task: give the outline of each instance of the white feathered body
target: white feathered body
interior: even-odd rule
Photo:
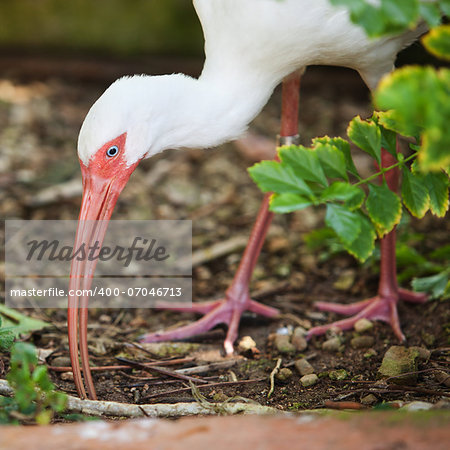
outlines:
[[[148,157],[167,148],[194,147],[211,147],[239,136],[266,103],[276,85],[289,73],[313,64],[345,66],[357,70],[372,90],[383,75],[391,70],[397,53],[416,39],[424,30],[420,28],[396,36],[379,39],[369,39],[361,28],[351,23],[346,9],[331,6],[327,0],[192,0],[204,30],[206,61],[200,78],[196,79],[180,74],[161,76],[136,76],[117,80],[90,109],[81,130],[79,140],[79,154],[84,163],[88,162],[93,153],[105,143],[127,131],[126,157],[130,165],[144,156]]]

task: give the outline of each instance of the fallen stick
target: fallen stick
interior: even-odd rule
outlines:
[[[194,403],[159,404],[139,405],[105,401],[82,400],[72,396],[67,396],[67,401],[65,413],[77,413],[86,414],[94,416],[101,416],[132,418],[142,417],[163,418],[171,418],[194,415],[214,415],[225,414],[229,415],[240,414],[277,414],[284,413],[275,408],[251,403],[225,403],[206,405],[202,405]],[[0,395],[6,395],[10,396],[14,394],[14,390],[11,388],[6,380],[0,380]]]

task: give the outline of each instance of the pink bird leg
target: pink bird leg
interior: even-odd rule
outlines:
[[[353,317],[334,322],[330,324],[316,327],[309,330],[308,337],[324,334],[328,330],[336,327],[342,330],[351,329],[358,320],[362,318],[385,321],[390,324],[395,334],[400,341],[404,341],[405,337],[402,332],[398,315],[397,304],[399,300],[414,303],[423,303],[427,301],[427,294],[416,293],[399,288],[397,283],[395,246],[396,240],[396,228],[382,238],[380,244],[381,257],[380,276],[378,295],[370,299],[347,305],[337,303],[319,302],[315,304],[320,310],[332,312]],[[396,168],[385,173],[386,182],[392,191],[397,191],[399,182],[399,170]],[[395,157],[382,148],[382,167],[388,167],[396,163]]]
[[[185,326],[169,331],[150,333],[141,337],[142,342],[155,342],[184,339],[208,331],[220,322],[228,325],[228,330],[224,345],[226,354],[233,354],[233,344],[237,338],[239,325],[242,313],[247,310],[268,317],[276,317],[280,312],[276,309],[259,303],[251,299],[249,293],[249,283],[273,216],[269,209],[270,194],[266,194],[261,206],[255,223],[238,269],[231,285],[226,292],[225,298],[215,301],[196,303],[192,307],[170,306],[164,309],[186,312],[196,312],[204,315],[201,319]],[[294,74],[284,80],[282,88],[282,107],[280,136],[282,140],[291,143],[298,135],[298,115],[300,74]]]

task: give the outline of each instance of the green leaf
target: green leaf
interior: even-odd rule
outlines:
[[[402,194],[403,202],[413,216],[421,218],[425,215],[429,207],[429,200],[428,191],[424,184],[424,177],[419,174],[410,172],[410,171],[407,167],[403,167]]]
[[[331,138],[326,136],[319,138],[313,138],[313,145],[317,146],[321,144],[328,146],[336,147],[340,151],[343,153],[345,160],[347,171],[358,178],[360,178],[356,168],[353,161],[351,154],[350,146],[348,142],[341,138]]]
[[[450,167],[450,134],[447,130],[450,119],[450,104],[449,100],[450,86],[450,70],[444,68],[437,71],[430,67],[414,67],[410,66],[397,70],[387,77],[383,78],[375,94],[375,99],[377,106],[383,109],[391,109],[390,117],[399,127],[404,134],[414,136],[419,128],[421,135],[421,149],[419,153],[419,160],[422,171],[438,171]]]
[[[426,277],[420,278],[416,278],[412,280],[412,286],[415,291],[429,293],[431,299],[439,298],[444,296],[447,288],[448,290],[450,272],[447,270],[438,274]]]
[[[275,194],[271,197],[270,204],[270,210],[276,213],[287,213],[303,209],[307,207],[312,205],[311,201],[297,194],[291,193],[284,193],[282,194]]]
[[[397,135],[398,131],[393,131],[387,127],[384,126],[382,122],[385,120],[386,112],[374,112],[372,119],[379,127],[381,134],[381,147],[385,149],[396,159],[398,158],[397,149]]]
[[[450,16],[450,0],[442,0],[439,2],[440,6],[440,7],[444,15],[449,16]]]
[[[439,217],[444,217],[449,207],[449,178],[444,172],[437,172],[435,173],[428,173],[423,178],[425,187],[428,189],[429,201],[429,206],[432,213]]]
[[[325,223],[335,231],[338,236],[345,245],[348,245],[355,241],[361,230],[361,216],[357,213],[350,210],[343,206],[335,204],[327,204]]]
[[[340,149],[335,146],[327,144],[317,143],[315,149],[324,172],[327,177],[334,178],[342,178],[348,181],[348,177],[346,167],[346,162],[344,153]]]
[[[424,18],[424,19],[430,27],[435,27],[441,23],[441,14],[438,5],[433,3],[425,3],[421,2],[419,5],[420,16]]]
[[[289,147],[281,147],[279,150],[279,156],[284,167],[290,167],[298,178],[307,181],[317,182],[324,186],[328,186],[328,182],[320,163],[319,158],[315,151],[301,146],[293,146]]]
[[[39,330],[49,326],[49,324],[41,320],[32,318],[22,314],[16,310],[12,309],[0,304],[0,316],[2,316],[5,327],[15,335],[13,336],[19,337],[23,333],[27,333],[31,331]]]
[[[278,162],[274,161],[262,161],[248,169],[251,177],[263,192],[286,193],[295,193],[308,196],[315,198],[309,186],[305,182],[295,175],[294,171],[290,168],[283,166]]]
[[[343,182],[335,182],[323,191],[320,198],[320,201],[325,202],[338,200],[344,202],[349,209],[355,209],[361,206],[364,200],[365,196],[364,191],[357,187],[347,183]]]
[[[349,137],[356,145],[369,154],[380,164],[381,162],[381,133],[377,123],[364,121],[358,116],[351,121],[347,130],[347,133]]]
[[[361,262],[367,261],[367,258],[371,256],[373,252],[375,247],[376,233],[372,224],[364,215],[360,213],[359,215],[361,220],[360,224],[361,226],[361,231],[353,242],[349,244],[345,245],[346,250]]]
[[[401,218],[401,202],[398,196],[388,188],[387,184],[385,182],[380,186],[369,184],[369,193],[366,202],[366,207],[370,218],[374,224],[379,236],[381,237],[392,230],[395,225],[398,224]]]
[[[442,25],[442,26],[431,29],[429,33],[422,40],[427,50],[434,55],[440,58],[450,61],[450,25]]]
[[[416,21],[419,11],[418,4],[417,0],[416,1],[408,0],[381,0],[381,9],[386,17],[387,17],[390,23],[398,25],[403,28],[407,28],[414,25]]]

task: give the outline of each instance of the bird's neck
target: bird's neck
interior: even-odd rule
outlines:
[[[173,84],[173,89],[171,97],[171,115],[170,120],[160,121],[161,127],[166,128],[159,131],[160,140],[156,146],[160,151],[170,148],[204,148],[213,147],[238,137],[246,130],[248,124],[260,111],[266,103],[278,81],[266,78],[250,71],[232,72],[234,71],[209,70],[206,66],[199,79],[175,75],[167,77],[177,78],[177,82]]]

